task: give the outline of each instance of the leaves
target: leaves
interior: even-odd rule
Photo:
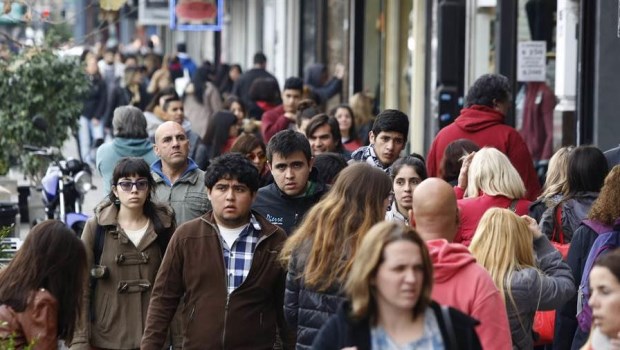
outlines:
[[[27,175],[35,176],[41,166],[40,161],[30,160],[31,156],[23,152],[23,145],[48,146],[61,147],[70,134],[77,130],[79,117],[82,107],[82,101],[88,89],[88,80],[77,59],[57,57],[49,48],[34,48],[18,55],[7,61],[0,61],[0,122],[0,166],[9,162],[19,162]],[[42,131],[34,128],[32,118],[36,115],[42,115],[48,122],[48,130]]]

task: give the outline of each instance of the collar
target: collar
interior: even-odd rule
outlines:
[[[166,176],[163,172],[162,167],[162,162],[160,158],[151,165],[151,169],[154,173],[158,175],[161,180],[167,185],[171,187],[173,185],[171,181]],[[188,166],[181,176],[180,176],[178,181],[186,180],[185,176],[189,173],[199,168],[197,165],[191,158],[187,158],[188,162]],[[191,179],[186,179],[189,181],[196,182],[195,178]],[[159,182],[157,178],[155,182]]]

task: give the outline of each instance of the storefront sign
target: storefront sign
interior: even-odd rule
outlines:
[[[520,82],[526,82],[545,81],[546,71],[546,41],[525,41],[518,43],[517,72],[517,80]]]
[[[222,27],[223,15],[223,0],[170,0],[170,28],[183,31],[220,31]]]

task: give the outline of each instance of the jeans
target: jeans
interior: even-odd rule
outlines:
[[[103,125],[100,119],[98,125],[93,125],[92,120],[90,120],[84,116],[80,116],[79,121],[78,139],[81,158],[85,162],[93,163],[94,165],[95,159],[94,154],[95,151],[93,147],[95,140],[99,139],[104,140],[104,129]]]

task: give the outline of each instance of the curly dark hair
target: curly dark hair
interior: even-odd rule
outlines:
[[[611,170],[605,179],[599,195],[593,204],[588,215],[589,219],[595,220],[607,225],[613,225],[616,219],[620,218],[620,192],[620,165],[616,165]]]
[[[222,179],[234,179],[241,183],[245,184],[253,194],[258,191],[260,180],[258,170],[249,160],[239,153],[228,153],[215,158],[205,172],[205,185],[210,191],[216,183]]]
[[[465,107],[470,107],[473,105],[481,105],[493,108],[496,102],[507,102],[511,100],[511,86],[507,77],[499,74],[486,74],[479,77],[470,88],[466,97]]]

